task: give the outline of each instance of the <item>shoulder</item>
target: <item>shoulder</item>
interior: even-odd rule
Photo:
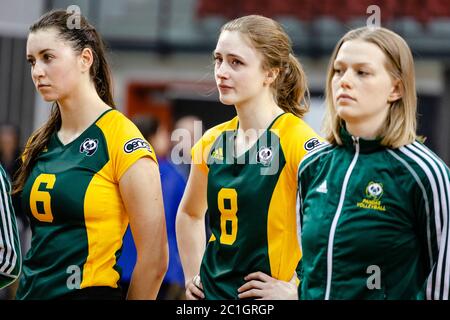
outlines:
[[[294,135],[298,138],[308,139],[311,137],[319,137],[319,135],[302,119],[290,113],[285,113],[276,120],[272,127],[272,130],[279,132],[280,137],[292,136]]]
[[[231,120],[223,123],[222,123],[211,128],[206,131],[198,142],[194,145],[193,149],[198,151],[199,149],[204,150],[211,147],[214,143],[221,135],[223,132],[231,130],[236,130],[238,122],[238,118],[236,117]]]
[[[107,111],[96,121],[96,125],[106,134],[114,133],[119,132],[125,130],[130,130],[134,131],[138,129],[137,128],[134,123],[123,114],[120,111],[113,109]]]
[[[438,156],[427,147],[418,141],[414,142],[397,149],[388,149],[388,151],[392,157],[396,160],[398,164],[405,168],[416,181],[429,186],[434,189],[442,188],[443,189],[449,189],[449,167]]]
[[[217,139],[221,136],[223,132],[230,130],[236,130],[238,122],[237,116],[229,121],[220,124],[208,129],[192,148],[191,152],[192,160],[192,164],[198,164],[202,168],[204,172],[208,171],[206,164],[208,160],[208,154]]]
[[[101,130],[108,144],[112,146],[115,145],[119,145],[128,143],[136,145],[143,146],[148,143],[143,137],[141,133],[134,123],[118,110],[113,109],[105,112],[96,122],[97,127]]]
[[[204,144],[212,144],[223,132],[237,129],[238,119],[237,117],[234,118],[228,121],[217,125],[207,130],[204,134],[201,139]]]
[[[333,152],[339,152],[340,147],[335,145],[330,144],[327,142],[320,142],[322,143],[313,150],[306,154],[300,163],[298,173],[300,175],[308,169],[314,168],[322,162],[326,158],[332,156]]]
[[[105,140],[109,151],[115,154],[129,155],[137,153],[134,151],[143,151],[145,155],[149,155],[156,162],[156,157],[152,146],[148,143],[134,123],[119,111],[114,109],[105,112],[96,122],[97,127],[102,131]],[[138,156],[143,152],[137,152]]]
[[[313,130],[304,120],[291,113],[286,113],[278,118],[270,130],[278,135],[282,145],[300,149],[306,154],[319,146],[325,140]]]
[[[290,113],[287,113],[278,118],[270,130],[280,137],[281,145],[298,147],[302,148],[306,153],[316,148],[323,140],[305,121],[298,117]]]

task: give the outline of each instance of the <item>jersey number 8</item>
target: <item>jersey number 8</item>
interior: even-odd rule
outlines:
[[[53,217],[51,207],[51,194],[47,191],[40,191],[39,189],[42,184],[46,184],[46,190],[53,189],[57,177],[53,174],[40,174],[35,180],[31,189],[30,198],[30,205],[31,211],[34,217],[40,221],[52,223]],[[44,213],[40,213],[37,206],[38,202],[43,203],[43,207]]]
[[[221,230],[220,243],[222,244],[231,245],[235,242],[237,234],[238,228],[238,222],[237,213],[238,209],[237,202],[237,193],[235,189],[226,188],[222,188],[218,194],[218,208],[221,213],[220,221],[221,225]],[[229,220],[231,223],[231,233],[227,233],[227,223]],[[225,200],[228,203],[225,206]]]

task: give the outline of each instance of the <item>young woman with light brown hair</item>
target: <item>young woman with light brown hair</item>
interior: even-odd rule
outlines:
[[[301,254],[297,235],[296,208],[297,168],[304,155],[319,144],[318,136],[301,118],[308,109],[306,78],[298,60],[294,57],[289,37],[277,22],[265,17],[253,15],[238,18],[223,25],[214,53],[215,65],[215,77],[221,103],[235,106],[237,116],[233,119],[208,130],[192,149],[193,162],[189,179],[177,216],[177,239],[186,280],[186,295],[188,299],[239,299],[239,288],[247,279],[263,277],[263,272],[277,279],[288,281],[294,278],[293,283],[279,282],[282,286],[296,289],[295,273]],[[206,247],[204,220],[206,211],[209,215],[212,236]]]

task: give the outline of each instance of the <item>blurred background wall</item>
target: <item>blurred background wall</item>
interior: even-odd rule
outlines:
[[[312,99],[312,109],[305,119],[319,131],[324,108],[323,103],[325,76],[329,56],[337,40],[350,28],[364,26],[369,15],[366,11],[369,5],[379,5],[382,26],[390,28],[402,35],[410,45],[415,56],[419,107],[419,133],[427,137],[426,144],[449,164],[450,160],[450,131],[448,123],[450,119],[450,0],[386,0],[382,1],[350,0],[147,0],[32,0],[0,0],[0,122],[10,122],[20,127],[20,137],[22,145],[32,132],[45,121],[50,107],[35,92],[30,76],[30,70],[25,58],[26,39],[28,26],[44,12],[54,8],[66,8],[71,5],[77,5],[103,36],[109,48],[109,59],[112,65],[115,88],[115,98],[119,109],[129,116],[145,113],[155,116],[171,128],[178,118],[192,113],[202,118],[205,129],[234,116],[234,108],[219,104],[214,81],[211,54],[215,46],[220,26],[229,19],[248,14],[262,14],[278,20],[287,30],[293,40],[295,53],[299,57],[307,72]]]

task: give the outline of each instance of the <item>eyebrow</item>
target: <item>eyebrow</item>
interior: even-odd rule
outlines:
[[[369,62],[360,62],[358,63],[350,63],[350,65],[360,67],[372,67],[372,64]],[[335,60],[333,65],[339,64],[337,65],[343,65],[341,64],[347,65],[347,63],[346,63],[341,60]]]
[[[50,51],[53,49],[47,48],[46,49],[42,49],[44,50],[39,51],[38,55],[40,55],[46,52],[46,51]],[[33,55],[27,54],[27,58],[33,57]]]
[[[228,53],[230,54],[225,54],[225,56],[226,56],[234,57],[242,60],[246,60],[241,56],[233,53]],[[223,56],[222,55],[220,52],[214,51],[213,55],[219,55]]]

